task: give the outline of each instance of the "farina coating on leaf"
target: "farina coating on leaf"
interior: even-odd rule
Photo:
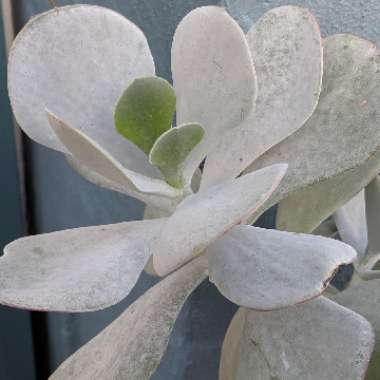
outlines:
[[[236,304],[258,310],[271,310],[285,307],[304,302],[318,296],[324,291],[339,265],[352,263],[357,257],[355,250],[348,245],[336,240],[312,235],[300,234],[248,226],[236,226],[208,247],[208,253],[210,269],[210,281],[214,283],[223,295]]]
[[[267,150],[300,128],[313,112],[317,105],[321,88],[322,76],[322,43],[319,27],[313,15],[306,9],[294,6],[283,6],[269,11],[251,28],[247,35],[248,43],[257,75],[258,89],[258,95],[255,110],[246,117],[241,125],[229,132],[218,141],[215,148],[208,156],[205,166],[205,171],[202,187],[206,187],[238,175],[257,158]]]
[[[127,296],[137,281],[152,252],[152,246],[162,226],[162,219],[157,219],[91,227],[86,227],[21,238],[5,246],[5,253],[0,259],[0,303],[15,307],[36,310],[74,312],[92,311],[106,308],[119,302]]]

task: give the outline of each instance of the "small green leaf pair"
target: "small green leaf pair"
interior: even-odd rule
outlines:
[[[197,144],[201,141],[204,135],[204,130],[200,124],[194,123],[186,124],[172,128],[172,121],[175,113],[176,97],[173,87],[164,79],[156,77],[147,77],[134,80],[121,96],[116,106],[114,118],[117,131],[136,145],[148,155],[150,163],[159,168],[168,183],[172,186],[178,188],[184,187],[186,183],[183,173],[184,163]]]

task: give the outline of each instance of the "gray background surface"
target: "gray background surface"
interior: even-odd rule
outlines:
[[[14,133],[8,99],[6,95],[6,79],[5,70],[6,66],[2,19],[0,7],[0,160],[1,164],[0,177],[0,248],[16,238],[23,235],[25,231],[25,226],[23,219],[19,186],[14,139]],[[34,379],[34,364],[30,313],[5,307],[0,307],[0,380]],[[22,358],[22,365],[19,364]]]
[[[146,0],[102,1],[89,1],[110,7],[124,14],[134,22],[145,32],[156,62],[157,74],[170,80],[170,42],[176,25],[188,11],[200,5],[223,3],[245,29],[255,20],[272,7],[291,3],[309,7],[317,15],[324,35],[343,32],[350,32],[367,38],[380,44],[380,2],[376,0],[337,0],[294,1],[234,0],[215,1],[187,0]],[[74,227],[115,222],[140,218],[143,210],[142,204],[130,198],[91,185],[70,169],[61,155],[27,141],[26,161],[27,165],[28,187],[34,232],[39,233]],[[216,380],[220,348],[224,333],[236,307],[224,300],[210,284],[204,282],[191,297],[184,308],[177,323],[163,362],[154,376],[154,380]],[[131,302],[153,284],[155,280],[144,274],[131,295],[120,304],[105,311],[77,315],[56,313],[47,315],[39,314],[33,317],[40,335],[36,345],[38,363],[41,370],[38,377],[44,380],[48,371],[52,370],[66,357],[110,322]],[[14,0],[16,25],[20,27],[33,15],[49,8],[46,0]],[[0,366],[0,379],[30,379],[20,375],[17,368],[13,368],[14,372],[3,377]],[[0,354],[9,347],[9,342],[0,337]],[[13,232],[8,234],[8,239],[21,233],[19,221]],[[18,331],[12,321],[6,324],[16,335]],[[261,223],[271,227],[273,214]],[[7,178],[13,175],[15,168],[11,161]],[[10,123],[9,116],[5,117],[1,111],[1,122]],[[27,342],[27,333],[18,338],[20,342]],[[59,1],[60,5],[78,3],[75,1]],[[23,352],[24,358],[30,358],[30,352]],[[0,319],[5,314],[1,310]],[[1,230],[1,239],[5,236]],[[6,145],[11,146],[10,139]],[[8,151],[7,156],[13,157]]]

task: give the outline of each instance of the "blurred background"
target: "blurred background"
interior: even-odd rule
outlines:
[[[1,0],[0,17],[0,161],[2,166],[0,172],[0,248],[16,238],[28,234],[40,233],[76,227],[138,219],[142,217],[143,205],[134,199],[95,186],[85,181],[69,167],[62,155],[32,142],[20,133],[12,118],[6,88],[6,56],[13,38],[31,16],[53,7],[48,0]],[[213,4],[225,6],[245,30],[266,11],[277,5],[296,4],[310,8],[319,20],[323,35],[347,32],[356,34],[371,40],[380,46],[380,2],[376,0],[300,0],[296,1],[268,0],[226,0],[222,1],[192,0],[99,0],[86,2],[101,5],[117,10],[139,26],[146,35],[156,63],[157,74],[171,81],[170,64],[170,46],[175,27],[186,13],[198,6]],[[121,303],[104,311],[80,314],[46,313],[29,312],[0,307],[0,380],[44,380],[64,359],[92,337],[115,318],[142,293],[157,281],[153,278],[144,274],[132,294]],[[152,380],[216,380],[220,350],[224,334],[236,308],[222,297],[210,283],[206,282],[199,287],[186,304],[175,326],[166,355]],[[261,226],[272,227],[275,213],[274,209],[259,220]],[[57,5],[75,4],[80,2],[56,0]]]

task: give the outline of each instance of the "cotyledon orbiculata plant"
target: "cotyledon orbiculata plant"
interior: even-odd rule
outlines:
[[[368,184],[380,167],[378,117],[380,60],[377,49],[367,41],[351,35],[335,35],[322,40],[316,20],[306,9],[288,5],[269,11],[245,34],[222,7],[207,6],[195,9],[180,22],[174,35],[171,53],[173,85],[155,76],[154,63],[144,34],[133,23],[109,9],[85,4],[58,8],[34,17],[17,36],[9,57],[8,81],[11,104],[19,125],[33,140],[65,154],[74,168],[91,181],[144,201],[151,219],[62,231],[19,239],[7,246],[0,262],[0,304],[35,310],[75,312],[94,311],[111,306],[127,296],[151,258],[150,268],[164,278],[126,310],[120,317],[63,363],[50,378],[55,379],[150,379],[165,351],[173,324],[186,298],[199,283],[209,277],[224,296],[242,307],[228,330],[223,352],[231,350],[231,355],[222,355],[220,379],[363,379],[374,344],[373,328],[363,317],[321,296],[339,265],[356,261],[356,253],[349,245],[326,237],[258,228],[250,225],[267,209],[281,200],[280,206],[294,197],[352,174]],[[348,192],[334,203],[338,209],[354,194]],[[177,127],[171,127],[175,111]],[[202,171],[197,168],[206,157]],[[329,213],[321,206],[320,215]]]

